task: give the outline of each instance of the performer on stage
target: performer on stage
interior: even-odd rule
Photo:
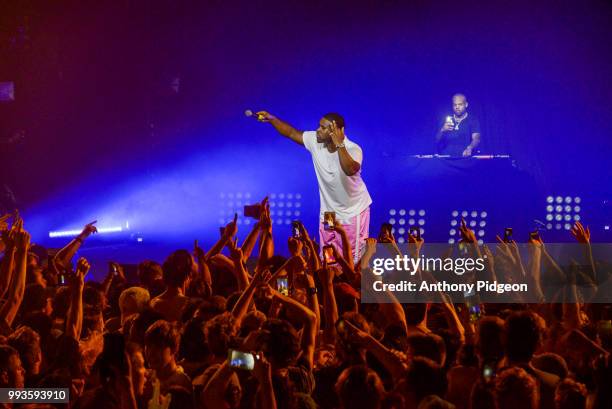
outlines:
[[[333,230],[326,230],[324,224],[324,213],[329,212],[335,212],[336,223],[340,223],[346,232],[353,251],[353,257],[355,261],[359,259],[361,248],[369,234],[370,205],[372,200],[360,173],[363,156],[362,149],[355,143],[348,139],[344,132],[345,126],[344,118],[336,113],[327,113],[320,119],[318,129],[314,131],[299,131],[292,126],[265,111],[261,111],[256,114],[261,122],[269,122],[280,134],[305,147],[311,154],[319,186],[320,200],[320,218],[319,229],[321,245],[334,244],[341,252],[342,246],[340,234]]]
[[[452,96],[453,115],[447,116],[444,123],[436,136],[437,150],[439,154],[455,156],[470,157],[475,152],[475,148],[479,145],[481,137],[479,120],[467,112],[468,104],[466,97],[462,94],[456,94]]]

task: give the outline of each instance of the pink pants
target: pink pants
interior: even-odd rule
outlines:
[[[353,259],[355,263],[359,260],[366,240],[369,236],[370,209],[369,207],[356,216],[351,218],[348,224],[341,223],[346,232],[352,248]],[[319,225],[319,231],[321,248],[326,245],[333,244],[341,254],[342,252],[342,242],[340,234],[332,230],[325,230],[322,220]]]

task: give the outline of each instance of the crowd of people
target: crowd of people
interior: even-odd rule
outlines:
[[[93,224],[85,226],[82,232],[56,254],[48,255],[44,248],[31,244],[27,226],[17,213],[0,217],[2,263],[0,269],[0,388],[69,388],[70,404],[0,404],[5,407],[129,408],[267,408],[369,408],[546,409],[612,409],[612,385],[610,305],[584,302],[575,292],[535,304],[501,303],[484,304],[478,317],[441,295],[440,302],[401,304],[390,295],[383,303],[360,303],[362,279],[372,275],[369,262],[383,242],[394,242],[391,232],[367,240],[361,259],[354,261],[350,240],[342,240],[343,246],[334,248],[336,263],[330,264],[320,257],[320,249],[301,223],[299,238],[287,238],[289,257],[281,257],[274,247],[273,228],[266,199],[261,204],[261,215],[240,244],[236,238],[238,229],[236,218],[225,227],[219,240],[209,249],[176,250],[161,263],[145,259],[138,265],[137,284],[128,279],[120,264],[113,263],[102,283],[87,279],[90,266],[85,258],[74,259],[79,247],[97,230]],[[501,275],[503,270],[530,271],[536,282],[550,270],[563,270],[552,260],[540,238],[532,238],[530,259],[523,262],[513,241],[489,252],[487,271]],[[582,273],[595,283],[611,273],[591,259]],[[571,231],[579,242],[589,246],[590,232],[578,222]],[[462,240],[480,252],[474,232],[462,226]],[[410,244],[415,257],[424,243],[423,238],[410,235]],[[559,271],[571,285],[585,278],[575,273]],[[286,279],[288,292],[276,286],[278,279]],[[340,222],[333,227],[340,236],[346,234]]]

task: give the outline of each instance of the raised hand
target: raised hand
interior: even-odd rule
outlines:
[[[150,409],[168,409],[171,402],[172,395],[169,393],[164,395],[160,393],[160,388],[161,384],[157,376],[153,382],[153,393],[152,398],[148,401],[147,408]]]
[[[497,254],[499,254],[513,264],[516,264],[516,260],[514,255],[514,251],[512,247],[513,245],[517,247],[516,242],[512,241],[510,243],[506,242],[498,235],[496,235],[496,239],[498,243],[497,248]]]
[[[310,237],[305,227],[301,221],[298,221],[298,227],[300,234],[300,235],[304,241],[310,241]]]
[[[260,384],[264,383],[271,379],[271,365],[264,355],[262,351],[252,354],[256,357],[253,370],[253,374]]]
[[[224,229],[224,233],[223,233],[225,238],[232,238],[236,235],[238,230],[237,226],[237,222],[238,216],[236,212],[233,220],[234,221],[232,221],[226,225]]]
[[[31,238],[29,233],[22,229],[21,229],[13,233],[14,246],[18,251],[22,251],[27,252],[29,248]]]
[[[237,240],[229,240],[226,246],[230,252],[230,256],[231,258],[234,262],[238,262],[238,261],[242,262],[243,254],[242,250],[241,248],[237,246]]]
[[[269,197],[265,197],[261,204],[261,210],[259,223],[261,228],[264,230],[271,230],[272,224],[269,207],[268,198]]]
[[[11,215],[7,213],[7,214],[4,215],[0,217],[0,232],[3,232],[8,230],[8,219],[9,219]]]
[[[321,269],[317,270],[317,274],[319,278],[319,279],[323,285],[331,285],[337,273],[337,271],[334,267],[325,265],[326,266]]]
[[[313,277],[308,274],[304,273],[300,274],[296,274],[294,277],[293,284],[295,288],[297,288],[306,289],[315,287],[315,283]]]
[[[345,138],[344,131],[343,129],[338,128],[338,127],[335,121],[332,121],[330,127],[329,125],[331,139],[335,146],[337,146],[343,143]]]
[[[265,270],[258,271],[255,273],[252,279],[252,284],[256,287],[261,287],[266,286],[269,280],[271,279],[272,275],[269,269],[263,269]]]
[[[377,248],[377,239],[373,238],[367,238],[366,241],[366,247],[365,251],[369,254],[372,255],[376,254]]]
[[[193,255],[196,259],[197,260],[203,260],[205,257],[205,253],[203,249],[199,246],[198,241],[199,240],[194,240],[194,246]]]
[[[118,263],[114,262],[111,262],[111,267],[113,271],[110,273],[114,273],[116,270],[116,277],[121,281],[125,282],[127,281],[123,267]]]
[[[97,233],[98,231],[95,225],[97,222],[97,220],[92,222],[85,225],[82,231],[79,235],[80,239],[84,239],[88,237],[92,234]]]
[[[410,252],[413,257],[418,257],[419,254],[424,243],[424,239],[423,238],[413,234],[409,232],[408,235],[408,248]]]
[[[83,257],[81,257],[77,262],[77,264],[75,272],[75,278],[77,282],[77,284],[81,284],[81,286],[84,282],[84,279],[90,269],[90,265],[88,261]]]
[[[261,122],[269,122],[275,119],[276,119],[276,117],[266,111],[258,111],[257,113],[256,111],[257,120]]]
[[[463,242],[469,243],[473,243],[473,244],[477,243],[477,239],[475,234],[467,225],[464,218],[461,219],[461,225],[460,223],[459,229],[462,239]]]
[[[302,255],[303,246],[303,242],[291,236],[288,240],[288,245],[289,251],[292,256],[298,256]]]
[[[576,221],[574,225],[571,229],[570,231],[572,235],[579,243],[583,243],[585,244],[590,242],[590,231],[589,227],[584,228],[584,227],[580,221]]]

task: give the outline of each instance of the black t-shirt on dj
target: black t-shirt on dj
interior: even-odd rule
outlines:
[[[466,115],[468,116],[458,123],[451,114],[451,117],[455,126],[455,130],[443,132],[441,138],[437,144],[437,150],[439,154],[461,157],[465,148],[472,142],[472,133],[480,133],[480,125],[478,119],[471,114]],[[440,124],[439,130],[445,124]]]

